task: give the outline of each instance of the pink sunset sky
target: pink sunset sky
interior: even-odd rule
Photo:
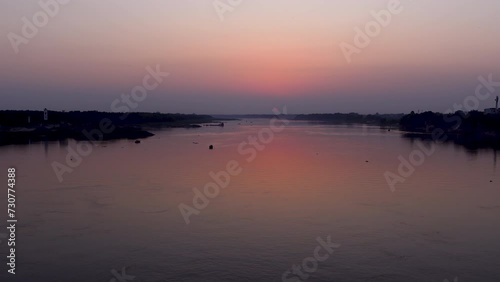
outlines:
[[[30,20],[42,9],[38,1],[21,1],[1,1],[0,6],[0,61],[0,109],[110,110],[111,102],[141,84],[147,67],[159,65],[170,75],[141,102],[136,111],[150,111],[213,114],[271,114],[272,107],[286,105],[292,113],[338,112],[395,113],[423,110],[444,111],[474,94],[479,77],[491,74],[500,82],[500,1],[490,0],[420,1],[400,0],[400,9],[361,52],[352,55],[350,64],[339,47],[342,42],[354,44],[355,27],[361,28],[374,19],[371,12],[386,9],[391,1],[313,0],[243,0],[222,14],[222,21],[213,0],[143,0],[73,0],[60,5],[58,9],[27,43],[19,44],[17,54],[9,34],[22,36],[23,16]],[[480,108],[492,107],[493,95],[490,101],[483,101]],[[229,0],[219,0],[226,5],[231,5]]]

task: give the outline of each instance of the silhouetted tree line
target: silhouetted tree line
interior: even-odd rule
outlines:
[[[201,127],[196,123],[204,123],[212,121],[212,117],[207,115],[181,114],[141,113],[111,113],[92,111],[82,112],[78,111],[64,112],[48,111],[48,121],[44,121],[44,113],[41,111],[0,111],[0,145],[13,144],[25,144],[30,142],[63,140],[69,138],[77,140],[90,140],[90,138],[95,138],[103,140],[126,139],[134,139],[145,138],[155,135],[143,129],[144,124],[151,127],[161,126],[172,127]],[[107,132],[102,132],[98,130],[104,130]]]
[[[368,124],[384,126],[394,125],[398,125],[400,120],[405,114],[375,114],[363,115],[356,113],[335,113],[333,114],[317,114],[297,115],[295,119],[296,120],[316,121],[323,122],[339,124]]]
[[[490,115],[477,111],[466,113],[460,111],[452,114],[446,114],[430,112],[426,112],[418,114],[412,113],[403,117],[400,122],[400,129],[405,131],[418,132],[431,132],[435,129],[440,129],[446,132],[461,134],[492,133],[500,134],[500,115]]]
[[[133,125],[139,125],[149,123],[186,123],[190,122],[195,123],[212,121],[212,117],[207,115],[183,114],[142,113],[113,113],[93,111],[72,111],[68,112],[48,111],[48,121],[44,121],[44,115],[43,111],[8,111],[0,111],[0,126],[9,127],[26,127],[53,124],[67,124],[80,127],[92,127],[99,124],[100,121],[107,118],[111,120],[113,124],[118,126]],[[28,117],[30,117],[31,122],[28,124]]]
[[[446,114],[427,112],[417,114],[413,113],[405,116],[401,119],[400,125],[400,129],[407,132],[402,136],[411,139],[420,139],[454,143],[465,147],[471,150],[475,150],[479,148],[489,148],[500,149],[500,115],[489,115],[476,111],[465,113],[460,111],[452,114]]]

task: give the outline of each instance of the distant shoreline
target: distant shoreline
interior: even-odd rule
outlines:
[[[404,132],[402,137],[412,139],[430,140],[440,142],[452,142],[470,149],[484,148],[487,147],[496,149],[500,149],[500,114],[489,114],[477,111],[473,111],[466,113],[460,111],[448,114],[428,112],[420,113],[412,113],[403,117],[400,122],[400,130]]]
[[[93,138],[90,132],[100,128],[104,121],[108,127],[114,127],[111,131],[102,134],[101,140],[134,139],[148,138],[155,135],[145,129],[166,128],[200,128],[204,126],[224,126],[224,121],[232,121],[244,119],[273,118],[275,115],[214,115],[143,113],[112,113],[92,111],[81,112],[77,111],[67,112],[47,111],[48,118],[45,120],[43,111],[0,111],[0,145],[21,144],[26,144],[30,142],[51,141],[70,139],[81,141]],[[389,129],[398,128],[402,133],[402,138],[434,140],[432,132],[443,131],[447,137],[446,143],[452,141],[470,148],[487,147],[500,148],[500,114],[493,115],[474,111],[466,114],[462,112],[450,114],[444,114],[431,112],[404,114],[379,114],[365,115],[354,113],[286,115],[285,117],[290,120],[327,124],[364,124]]]
[[[66,112],[48,111],[46,121],[43,111],[0,111],[0,145],[27,144],[31,142],[50,141],[73,139],[80,141],[96,139],[101,140],[134,139],[141,139],[155,135],[143,128],[147,127],[180,128],[200,128],[204,124],[208,124],[216,121],[213,117],[206,115],[165,114],[157,113],[112,113],[92,111],[82,112],[78,111]],[[101,130],[104,125],[106,130]]]

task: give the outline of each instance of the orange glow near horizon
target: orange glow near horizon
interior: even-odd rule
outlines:
[[[359,52],[353,55],[353,61],[348,63],[340,47],[343,42],[353,44],[356,27],[362,28],[373,19],[371,12],[387,8],[386,0],[360,1],[246,1],[227,14],[221,22],[210,1],[79,1],[67,6],[27,44],[22,44],[20,54],[14,55],[7,39],[2,45],[0,77],[0,92],[10,94],[6,107],[27,105],[43,93],[49,93],[60,100],[74,101],[53,108],[76,109],[85,102],[91,108],[108,109],[111,100],[141,82],[147,66],[159,65],[172,75],[142,105],[141,111],[231,112],[241,100],[246,102],[241,111],[268,113],[262,106],[280,100],[294,105],[298,112],[358,111],[363,112],[395,112],[415,110],[416,97],[424,97],[418,107],[440,111],[472,91],[478,74],[497,73],[500,42],[496,28],[500,23],[493,7],[500,7],[498,3],[492,0],[462,1],[452,12],[448,2],[406,1],[403,13],[393,16],[392,21]],[[22,30],[22,16],[31,15],[38,8],[36,1],[3,1],[1,30],[5,34]],[[160,107],[165,100],[176,103],[173,107]],[[429,103],[428,99],[442,97],[439,103]],[[362,102],[368,97],[372,97],[372,104]],[[305,101],[310,103],[310,108],[304,108]],[[401,101],[396,104],[387,101]]]

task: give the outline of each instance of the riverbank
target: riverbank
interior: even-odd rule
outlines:
[[[168,114],[154,113],[110,113],[93,111],[89,112],[63,112],[49,111],[47,120],[45,120],[43,111],[0,111],[0,145],[21,144],[27,144],[31,142],[64,140],[65,139],[72,139],[81,141],[94,139],[105,140],[128,139],[139,139],[154,136],[154,134],[146,130],[146,128],[200,128],[204,124],[209,124],[215,121],[211,116],[201,115]]]
[[[500,149],[500,115],[492,115],[480,112],[474,111],[466,114],[462,112],[458,112],[451,114],[446,114],[427,112],[417,114],[413,113],[405,116],[400,120],[400,130],[404,132],[403,137],[413,139],[419,139],[432,140],[442,142],[452,142],[470,149],[474,149],[487,147]]]

